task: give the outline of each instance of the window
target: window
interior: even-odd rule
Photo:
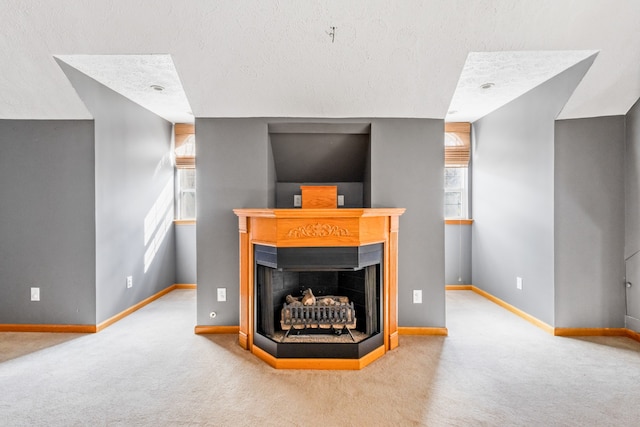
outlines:
[[[468,169],[470,158],[470,123],[445,123],[445,141],[444,212],[445,219],[464,219],[468,218]]]
[[[452,167],[445,167],[445,175],[444,180],[445,184],[444,203],[444,214],[445,218],[454,219],[458,219],[467,218],[468,214],[467,199],[468,201],[467,180],[468,168]]]
[[[177,168],[177,180],[178,196],[177,205],[178,219],[187,220],[196,218],[196,169]]]
[[[195,130],[193,125],[187,124],[175,124],[175,133],[176,187],[176,218],[179,220],[196,220],[196,180],[195,157]]]

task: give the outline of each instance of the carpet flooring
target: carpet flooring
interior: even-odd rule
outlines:
[[[238,346],[235,335],[195,335],[195,290],[175,290],[99,333],[87,334],[0,333],[0,426],[472,426],[640,426],[640,343],[624,337],[572,338],[553,337],[470,291],[447,291],[447,337],[400,336],[400,347],[361,371],[275,370]]]

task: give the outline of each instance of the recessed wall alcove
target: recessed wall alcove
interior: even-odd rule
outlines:
[[[277,208],[294,208],[294,195],[301,195],[300,185],[334,185],[338,187],[338,194],[343,196],[344,203],[340,208],[359,208],[371,206],[371,193],[370,189],[371,177],[371,123],[303,123],[275,123],[267,125],[272,160],[273,182],[275,189],[275,199],[272,205]]]

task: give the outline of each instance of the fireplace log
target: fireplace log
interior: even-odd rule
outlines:
[[[304,291],[304,294],[301,301],[304,306],[312,306],[316,304],[316,299],[310,287]]]

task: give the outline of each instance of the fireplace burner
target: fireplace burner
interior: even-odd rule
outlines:
[[[284,303],[281,313],[281,329],[287,331],[283,339],[287,338],[292,329],[301,330],[306,330],[307,328],[322,329],[328,329],[339,335],[345,328],[355,343],[355,338],[351,332],[356,326],[356,315],[353,302],[349,302],[347,297],[340,297],[326,296],[310,305],[303,305],[303,303],[292,299],[291,303]]]

